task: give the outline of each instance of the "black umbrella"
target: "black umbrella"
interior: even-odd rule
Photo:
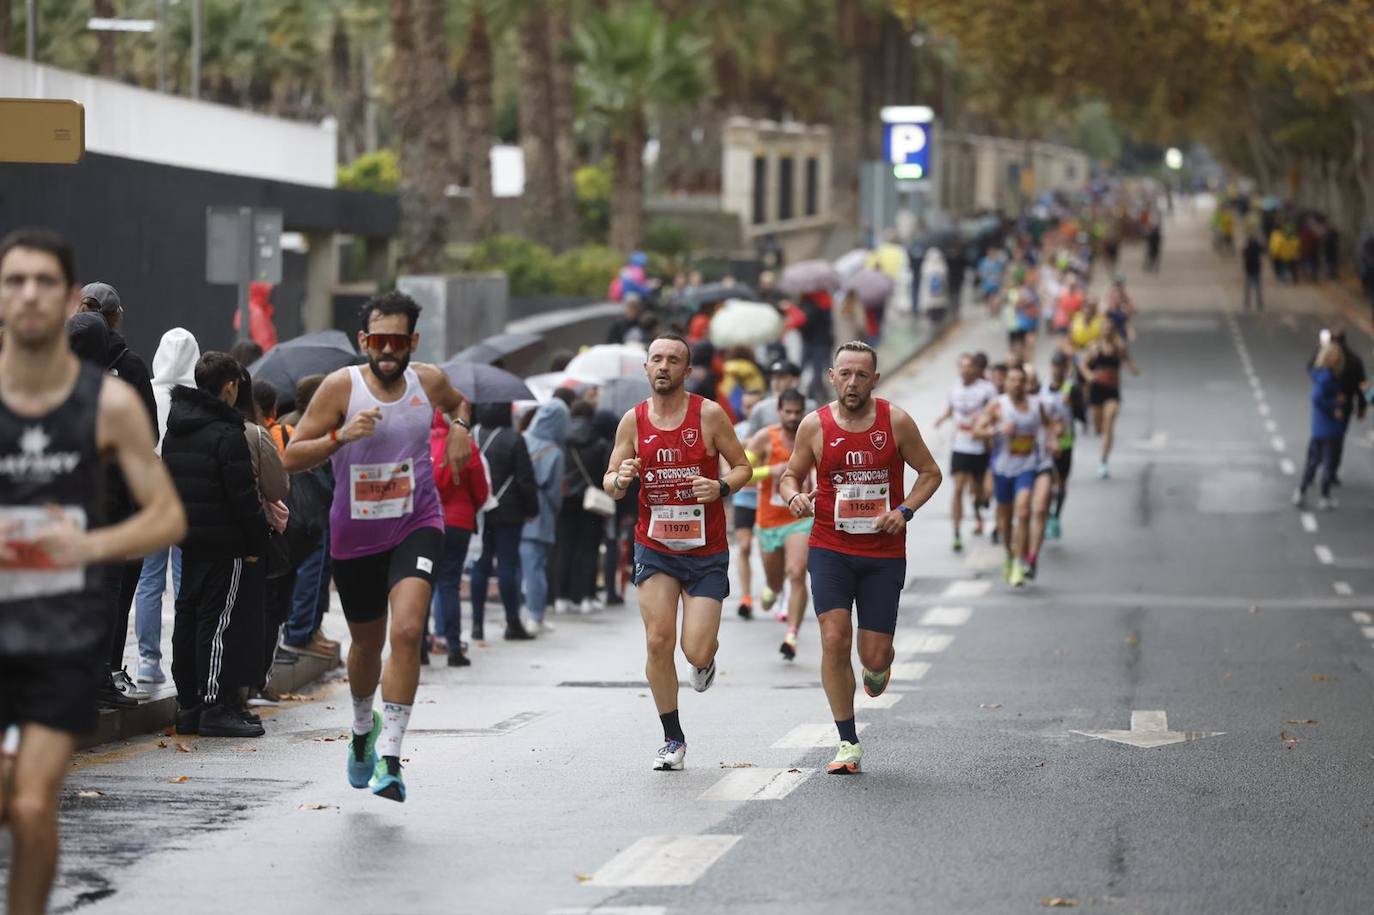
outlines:
[[[508,371],[494,366],[462,360],[456,357],[441,366],[456,388],[474,403],[501,403],[537,399],[522,379]]]
[[[297,383],[303,378],[315,374],[327,374],[339,368],[360,363],[365,361],[354,348],[348,335],[338,330],[329,330],[296,337],[280,343],[247,368],[255,381],[267,381],[275,388],[283,402],[294,401]]]
[[[497,366],[518,374],[527,373],[537,359],[545,352],[546,346],[543,335],[535,333],[502,333],[487,338],[469,346],[452,357],[450,361],[463,361]]]
[[[731,299],[757,300],[758,296],[753,289],[746,285],[738,283],[731,284],[717,283],[704,284],[680,296],[679,302],[683,308],[694,310]]]

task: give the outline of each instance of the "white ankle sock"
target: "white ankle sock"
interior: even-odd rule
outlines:
[[[352,695],[353,721],[352,730],[354,734],[366,735],[373,729],[373,708],[375,696],[375,692],[364,697]]]
[[[412,710],[412,706],[384,701],[382,732],[376,746],[377,756],[400,756],[402,743]]]

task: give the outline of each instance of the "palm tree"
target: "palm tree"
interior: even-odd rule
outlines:
[[[554,172],[556,211],[556,248],[570,248],[577,243],[579,230],[574,177],[577,161],[575,125],[576,105],[575,64],[571,55],[571,0],[555,0],[555,7],[549,19],[551,60],[550,65],[550,84],[553,148],[555,160]]]
[[[550,69],[551,65],[549,12],[547,0],[533,0],[526,5],[518,22],[519,131],[524,163],[524,188],[522,196],[522,223],[525,237],[552,248],[558,244],[557,198],[555,174],[557,159],[553,144],[551,115]]]
[[[643,152],[648,136],[648,111],[688,103],[704,95],[710,87],[708,43],[680,22],[670,22],[650,0],[638,0],[588,14],[574,30],[574,51],[588,116],[597,119],[609,134],[613,167],[610,246],[629,251],[642,241],[644,186]]]
[[[493,133],[493,61],[491,40],[483,0],[474,0],[470,13],[462,63],[462,75],[465,85],[466,160],[471,191],[470,236],[478,241],[495,230],[495,215],[490,158]]]

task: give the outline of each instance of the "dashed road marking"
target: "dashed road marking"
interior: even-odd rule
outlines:
[[[915,630],[899,635],[894,641],[894,651],[899,656],[905,656],[921,654],[932,654],[944,651],[955,638],[952,634],[930,631]]]
[[[1270,406],[1266,403],[1260,403],[1257,408],[1261,416],[1266,416],[1266,417],[1270,415]]]
[[[809,749],[835,746],[839,740],[833,723],[797,725],[786,735],[772,745],[772,749]],[[858,722],[855,731],[862,732],[867,726],[867,722]]]
[[[659,835],[640,838],[597,871],[585,885],[621,887],[636,886],[681,886],[693,884],[721,857],[742,838],[737,835],[712,835],[666,836]]]
[[[1344,596],[1350,596],[1354,593],[1350,583],[1343,581],[1336,581],[1332,583],[1333,590],[1339,595]],[[1367,622],[1368,620],[1368,614],[1364,614]]]
[[[553,909],[549,911],[547,915],[667,915],[667,907],[659,906],[599,906],[595,908],[577,907]]]
[[[892,667],[891,679],[896,681],[915,680],[920,680],[927,674],[931,666],[928,662],[907,661],[894,663]]]
[[[1281,452],[1286,450],[1286,442],[1282,437],[1278,436],[1271,437],[1271,445],[1275,451]]]
[[[902,700],[905,693],[889,689],[877,697],[871,697],[861,692],[855,697],[855,711],[887,709],[892,707]]]
[[[1266,431],[1272,434],[1277,432],[1278,426],[1274,420],[1268,419],[1264,423]]]
[[[986,594],[991,588],[991,582],[979,580],[964,580],[953,582],[944,589],[942,596],[952,598],[961,598],[980,597]],[[993,549],[994,553],[999,551]]]
[[[1300,516],[1302,527],[1309,533],[1316,533],[1318,529],[1318,524],[1315,516],[1309,512],[1302,512]]]
[[[1369,626],[1362,626],[1361,629],[1363,635],[1368,639],[1374,640],[1374,625]]]
[[[1294,462],[1289,459],[1285,458],[1279,461],[1281,472],[1285,475],[1295,475],[1296,469]]]
[[[730,771],[700,796],[699,800],[712,801],[778,800],[785,797],[816,771],[814,769],[754,768],[744,768]]]
[[[1318,560],[1323,564],[1328,565],[1334,563],[1334,557],[1332,551],[1326,545],[1318,544],[1313,548]]]
[[[971,616],[972,608],[960,606],[936,606],[929,609],[920,619],[919,626],[960,626],[965,624]],[[977,584],[987,585],[986,581]]]
[[[1351,616],[1353,621],[1358,624],[1369,624],[1374,623],[1374,619],[1369,612],[1363,611],[1352,611]]]

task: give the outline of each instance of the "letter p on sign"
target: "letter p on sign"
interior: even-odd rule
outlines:
[[[924,150],[927,143],[927,132],[924,126],[912,124],[889,124],[889,161],[894,165],[907,163]]]

